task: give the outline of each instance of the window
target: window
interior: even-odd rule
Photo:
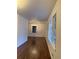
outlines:
[[[53,17],[53,22],[54,28],[53,26],[54,32],[53,30],[54,36],[54,41],[53,41],[55,45],[56,48],[56,13]]]
[[[55,15],[50,17],[49,21],[49,25],[48,34],[48,39],[51,44],[55,50],[56,46],[56,13]]]
[[[32,33],[36,33],[37,26],[36,28],[36,26],[32,26]]]

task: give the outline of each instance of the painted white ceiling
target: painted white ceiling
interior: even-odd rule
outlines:
[[[38,19],[43,20],[47,19],[51,12],[55,4],[56,0],[29,0],[29,2],[30,2],[28,6],[23,9],[18,9],[17,13],[23,16],[23,17],[30,18],[34,17]],[[27,1],[28,0],[26,0],[26,1]]]

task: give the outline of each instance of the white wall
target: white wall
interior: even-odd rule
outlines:
[[[52,44],[50,44],[49,40],[48,42],[48,38],[47,37],[47,42],[49,49],[51,57],[51,59],[61,59],[61,1],[59,0],[57,0],[56,5],[55,3],[54,9],[53,9],[48,21],[50,20],[50,18],[54,16],[56,12],[56,52],[52,46]],[[53,20],[53,19],[52,18],[52,20]]]
[[[17,36],[17,47],[18,47],[27,41],[28,31],[28,20],[19,15],[17,15],[17,23],[18,21],[17,26],[17,33],[18,31]]]
[[[47,29],[48,23],[47,21],[42,21],[35,19],[31,19],[33,20],[29,20],[29,34],[28,32],[29,36],[40,37],[46,37],[47,35],[47,31],[48,27]],[[36,33],[32,33],[32,27],[33,25],[37,26],[37,32]]]

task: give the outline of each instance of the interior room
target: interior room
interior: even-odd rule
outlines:
[[[61,0],[17,0],[17,59],[61,59]]]

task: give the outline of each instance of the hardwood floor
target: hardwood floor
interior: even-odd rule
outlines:
[[[17,59],[51,59],[50,56],[49,52],[46,41],[44,37],[28,37],[28,42],[27,42],[21,46],[17,49]]]

